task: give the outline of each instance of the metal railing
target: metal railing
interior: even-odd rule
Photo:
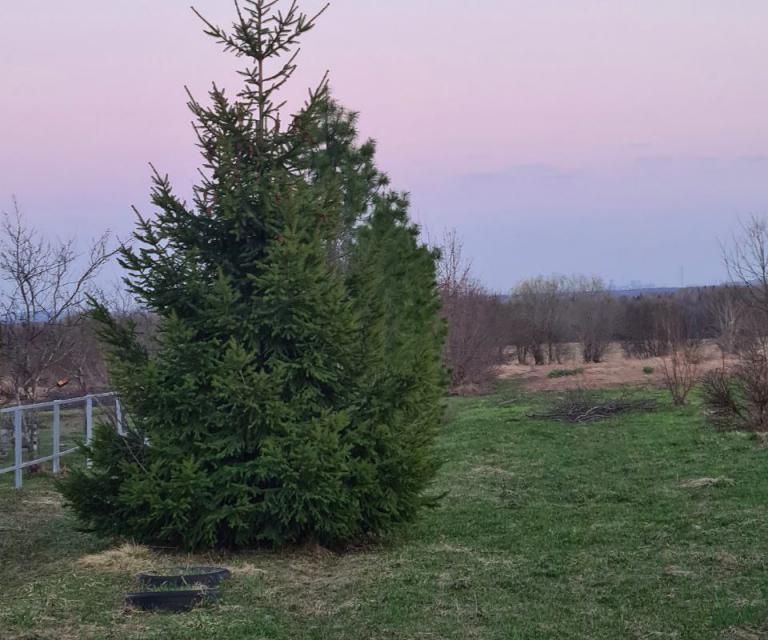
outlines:
[[[0,420],[12,413],[13,419],[13,466],[0,467],[0,475],[13,472],[15,489],[21,489],[23,480],[23,469],[52,461],[52,470],[55,475],[61,472],[61,457],[77,452],[79,446],[72,446],[64,450],[61,449],[62,441],[62,408],[82,403],[84,407],[84,439],[86,444],[90,444],[93,436],[94,418],[94,401],[103,409],[103,399],[114,398],[114,413],[110,416],[120,434],[124,434],[122,411],[119,398],[115,393],[101,393],[75,398],[23,405],[17,405],[0,409]],[[24,414],[28,412],[46,412],[52,412],[52,430],[51,455],[43,456],[24,461]]]

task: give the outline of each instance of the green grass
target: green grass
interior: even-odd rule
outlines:
[[[110,545],[74,530],[74,523],[57,502],[49,479],[33,477],[20,495],[0,488],[0,638],[118,638],[150,640],[317,639],[528,639],[763,638],[768,632],[768,453],[747,435],[715,432],[703,422],[697,407],[675,408],[660,394],[657,412],[633,413],[599,423],[574,426],[526,418],[548,402],[547,395],[525,396],[509,386],[486,398],[451,398],[439,447],[445,463],[433,490],[450,492],[439,507],[424,514],[420,521],[385,544],[340,555],[311,547],[280,553],[257,552],[208,557],[160,556],[136,550],[81,557],[106,550]],[[124,612],[121,602],[126,591],[134,588],[136,571],[186,563],[224,562],[235,574],[225,585],[222,603],[184,614]],[[686,486],[687,480],[712,479]]]
[[[555,379],[559,378],[579,375],[584,373],[584,369],[580,368],[566,369],[563,368],[559,369],[555,369],[551,371],[546,376],[551,379]]]

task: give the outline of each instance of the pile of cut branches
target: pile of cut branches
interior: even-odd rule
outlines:
[[[600,397],[580,391],[574,391],[561,396],[543,413],[529,415],[528,418],[551,419],[574,424],[592,422],[609,418],[616,415],[634,411],[654,411],[658,405],[651,399],[621,397],[617,398],[610,398]]]

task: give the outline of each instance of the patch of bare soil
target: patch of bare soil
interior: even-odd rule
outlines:
[[[499,367],[499,376],[504,379],[522,379],[527,389],[537,391],[580,389],[593,389],[626,385],[639,385],[660,386],[664,384],[663,363],[661,358],[638,359],[625,357],[620,345],[616,342],[610,346],[603,363],[582,363],[575,356],[561,364],[554,364],[537,366],[531,365],[523,365],[513,362]],[[699,374],[724,366],[720,351],[714,343],[706,342],[702,348],[702,356],[699,368]],[[553,370],[577,368],[584,370],[579,374],[553,378],[547,377]],[[572,354],[578,354],[578,345],[571,345]],[[653,368],[653,373],[644,373],[646,368]],[[726,365],[732,364],[733,360],[726,360]]]

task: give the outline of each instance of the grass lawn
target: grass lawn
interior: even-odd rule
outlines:
[[[119,548],[75,531],[47,478],[26,479],[24,491],[16,495],[5,482],[0,488],[0,639],[78,638],[195,639],[501,639],[755,639],[768,637],[768,451],[747,435],[714,432],[704,423],[696,407],[673,408],[663,395],[657,412],[628,414],[602,423],[572,426],[525,417],[546,400],[544,395],[523,395],[508,385],[489,397],[450,400],[439,448],[445,462],[434,490],[450,492],[439,507],[424,514],[420,521],[384,545],[339,555],[318,549],[194,558],[195,562],[221,562],[234,569],[221,604],[182,614],[153,614],[123,611],[122,601],[136,571],[186,561],[130,545]]]

